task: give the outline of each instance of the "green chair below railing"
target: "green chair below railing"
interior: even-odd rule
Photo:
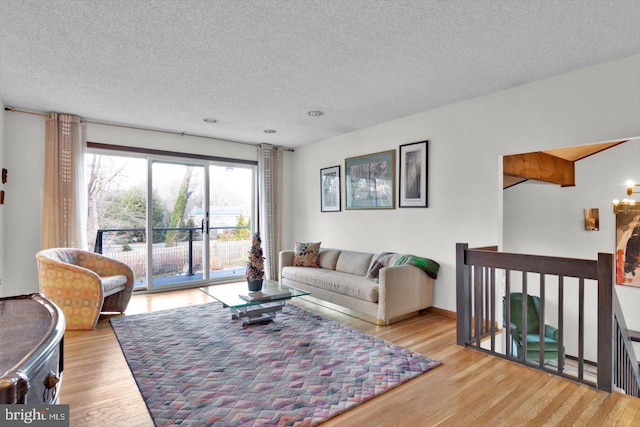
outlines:
[[[526,359],[537,361],[540,359],[540,344],[541,340],[540,333],[540,300],[537,296],[527,295],[527,319],[526,324],[527,328],[526,341]],[[512,346],[514,350],[513,356],[521,359],[523,352],[522,297],[522,293],[510,293],[510,306],[511,310],[510,317],[510,330],[514,346]],[[557,328],[544,324],[544,351],[543,360],[559,360],[559,332]],[[506,307],[503,314],[506,318]]]

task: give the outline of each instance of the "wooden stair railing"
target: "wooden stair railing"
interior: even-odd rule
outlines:
[[[634,342],[640,342],[640,332],[631,330],[628,330],[629,339]]]
[[[458,243],[456,247],[457,344],[469,347],[520,363],[547,372],[591,385],[605,391],[611,392],[613,387],[613,255],[600,253],[597,260],[589,260],[497,252],[497,247],[470,249],[466,243]],[[540,306],[540,318],[545,320],[546,300],[554,290],[557,299],[558,337],[559,359],[555,368],[547,366],[544,359],[544,339],[540,343],[538,360],[527,359],[526,345],[520,356],[513,355],[511,349],[512,338],[510,328],[505,324],[502,352],[496,350],[498,328],[496,324],[504,324],[503,318],[497,319],[496,276],[500,270],[502,274],[503,296],[510,295],[512,288],[526,295],[536,291],[534,282],[537,277]],[[585,377],[585,307],[584,300],[586,280],[597,281],[597,378],[595,382]],[[565,371],[565,334],[564,315],[566,278],[570,278],[572,287],[577,280],[578,294],[578,325],[576,333],[578,340],[577,375],[570,375]],[[510,319],[510,298],[505,298],[505,312],[502,317]],[[526,330],[527,304],[522,303],[524,330]],[[540,324],[539,336],[544,336],[544,320]],[[549,276],[555,277],[550,281]]]
[[[613,315],[614,319],[613,324],[614,330],[613,334],[614,342],[614,360],[613,383],[618,390],[635,397],[640,397],[640,368],[633,348],[632,341],[640,342],[640,333],[628,330],[624,318],[619,301],[614,293],[613,304]]]

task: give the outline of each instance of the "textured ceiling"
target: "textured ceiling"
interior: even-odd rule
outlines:
[[[640,53],[640,0],[523,1],[281,0],[158,1],[148,0],[61,1],[0,0],[0,96],[6,106],[44,112],[55,111],[80,115],[87,119],[188,133],[248,143],[270,142],[293,147],[371,126],[455,102],[631,55]],[[309,110],[324,110],[322,117],[309,117]],[[203,122],[205,116],[219,120],[214,125]],[[273,129],[278,132],[266,135],[264,129]]]

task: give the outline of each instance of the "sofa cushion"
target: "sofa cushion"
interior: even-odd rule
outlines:
[[[294,266],[310,267],[319,268],[319,258],[320,242],[312,243],[304,243],[296,242],[294,253]]]
[[[332,249],[321,249],[319,255],[319,264],[321,268],[332,270],[335,270],[337,261],[339,256],[341,252],[340,250]]]
[[[379,285],[360,276],[321,268],[317,269],[311,268],[290,266],[282,268],[282,277],[311,286],[349,296],[374,303],[378,303],[379,293]],[[314,292],[311,292],[312,297]]]
[[[335,270],[340,272],[347,273],[359,276],[365,276],[370,265],[373,256],[371,253],[367,253],[348,251],[342,251],[339,256],[337,261]]]

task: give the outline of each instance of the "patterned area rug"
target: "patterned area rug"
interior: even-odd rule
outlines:
[[[180,425],[185,426],[311,426],[316,425],[423,373],[438,365],[438,361],[291,305],[286,306],[273,323],[242,328],[242,321],[231,321],[229,312],[219,302],[145,314],[112,318],[111,324],[156,426]]]

